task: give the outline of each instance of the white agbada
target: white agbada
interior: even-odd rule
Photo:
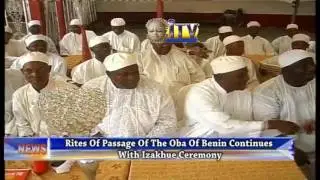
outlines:
[[[41,92],[46,91],[55,90],[61,88],[67,88],[73,85],[64,81],[49,79],[47,86],[39,92],[34,89],[30,83],[18,89],[13,95],[12,99],[13,109],[13,113],[16,119],[16,124],[19,136],[28,136],[34,133],[38,136],[50,136],[47,128],[47,124],[43,121],[41,121],[41,116],[39,110],[38,104],[38,99]]]
[[[180,130],[180,135],[184,137],[212,137],[235,136],[251,136],[255,135],[261,131],[263,127],[263,121],[252,121],[252,97],[250,91],[234,91],[228,94],[212,77],[200,83],[192,85],[186,96],[184,110],[185,113],[184,120],[185,127]]]
[[[316,52],[316,42],[315,41],[311,41],[310,40],[309,45],[308,51],[314,53]]]
[[[122,34],[118,35],[112,31],[110,31],[102,35],[105,37],[109,40],[111,45],[113,49],[117,50],[119,52],[129,52],[127,53],[139,52],[140,50],[140,41],[137,35],[127,30],[124,30],[124,32]]]
[[[9,134],[15,136],[17,135],[16,124],[15,126],[16,122],[14,115],[13,117],[12,104],[12,96],[15,91],[26,84],[25,80],[21,71],[12,69],[5,69],[5,134]]]
[[[146,39],[142,41],[141,46],[141,52],[143,52],[149,48],[152,48],[152,45],[150,40],[148,39]]]
[[[72,33],[74,32],[70,32],[66,34],[65,34],[63,38],[61,39],[59,43],[60,47],[60,54],[63,55],[69,56],[72,55],[82,55],[82,34]],[[86,30],[86,35],[88,43],[89,43],[90,39],[96,36],[96,34],[92,31]]]
[[[57,74],[62,76],[66,76],[67,68],[67,64],[64,58],[63,58],[57,54],[52,53],[48,52],[49,53],[45,53],[49,56],[49,65],[51,65],[51,74]],[[23,60],[28,54],[27,52],[26,54],[20,57],[16,60],[13,63],[10,68],[19,70],[22,68],[22,64]]]
[[[55,54],[59,54],[58,52],[55,44],[51,38],[45,35],[43,35],[46,40],[48,47],[48,52],[54,53]],[[23,42],[29,37],[33,34],[30,33],[26,35],[20,40]],[[26,53],[28,51],[25,46],[24,48]]]
[[[75,83],[83,84],[88,81],[95,78],[102,76],[106,74],[106,69],[103,63],[98,60],[94,58],[89,60],[88,60],[74,67],[71,72],[72,81],[77,82]]]
[[[272,41],[272,43],[271,43],[276,53],[281,54],[286,51],[291,50],[291,48],[292,38],[287,35],[283,36],[277,38]]]
[[[316,104],[315,99],[316,94],[315,85],[315,79],[311,81],[306,85],[302,87],[293,87],[287,84],[284,80],[283,76],[280,75],[265,82],[255,89],[253,103],[254,120],[263,120],[278,119],[292,121],[302,126],[302,121],[309,120],[316,120],[315,113],[316,115],[315,104]],[[296,145],[298,147],[302,150],[306,152],[315,152],[315,133],[309,135],[305,133],[300,133],[297,138]]]
[[[245,55],[256,55],[271,56],[275,55],[275,52],[270,42],[264,38],[257,36],[254,39],[251,35],[247,35],[243,37],[242,38],[243,42],[244,40]]]
[[[106,94],[107,101],[107,112],[106,116],[98,126],[99,129],[109,137],[141,137],[145,136],[150,137],[161,137],[176,131],[176,117],[174,105],[171,97],[160,84],[152,80],[143,77],[142,76],[136,89],[117,89],[107,76],[103,76],[87,82],[82,87],[94,88],[98,88]]]
[[[210,53],[210,58],[208,59],[213,59],[223,55],[227,52],[226,51],[225,47],[223,43],[220,39],[219,36],[215,36],[211,38],[210,38],[204,43],[207,48],[207,49],[212,51],[212,53]]]
[[[169,91],[171,95],[175,95],[181,87],[191,84],[203,81],[205,79],[205,75],[200,66],[190,59],[188,57],[186,54],[173,45],[168,54],[164,55],[158,55],[153,48],[148,49],[142,53],[138,61],[138,64],[140,69],[140,73],[145,76],[158,82],[165,86]]]

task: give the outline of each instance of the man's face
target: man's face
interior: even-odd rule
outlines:
[[[298,29],[294,28],[289,28],[291,29],[287,29],[286,32],[289,37],[293,37],[294,35],[298,33]]]
[[[226,83],[228,87],[229,92],[237,90],[242,90],[246,89],[248,80],[249,80],[248,71],[246,67],[235,71],[230,72],[221,74],[218,76],[220,76],[219,79],[220,79]]]
[[[140,78],[138,66],[137,64],[136,64],[114,71],[111,72],[107,71],[107,74],[110,78],[113,83],[117,88],[124,89],[132,89],[136,88],[139,82]]]
[[[242,56],[244,53],[244,42],[242,41],[239,41],[232,43],[226,46],[227,54],[227,55],[238,56]]]
[[[38,52],[47,53],[47,42],[46,42],[42,40],[38,40],[33,42],[26,48],[30,51],[33,52]]]
[[[164,25],[160,23],[155,22],[151,22],[153,23],[150,23],[147,29],[148,32],[147,37],[150,41],[156,43],[163,42],[165,40],[166,36],[166,29]]]
[[[101,61],[103,61],[109,54],[110,56],[111,49],[111,45],[110,47],[109,43],[103,43],[99,44],[93,47],[91,47],[91,49],[94,53],[96,58],[97,59]]]
[[[291,47],[292,45],[292,49],[298,49],[307,50],[307,49],[309,46],[309,44],[303,41],[294,41],[296,42],[292,42]]]
[[[29,32],[32,34],[40,34],[41,32],[41,26],[37,25],[32,25],[34,26],[29,27]]]
[[[229,36],[234,34],[232,32],[228,32],[226,33],[219,33],[219,38],[222,42],[224,39],[225,38]]]
[[[125,26],[111,26],[113,32],[117,34],[118,35],[122,34],[124,31],[125,30]]]
[[[29,62],[25,64],[21,70],[26,80],[35,87],[41,89],[45,87],[48,81],[51,68],[48,64],[41,62]]]
[[[281,69],[284,80],[290,85],[296,87],[300,87],[305,85],[310,81],[314,79],[315,75],[315,64],[313,59],[311,58],[306,58],[302,60],[292,64],[288,66]]]
[[[10,38],[11,40],[12,34],[13,33],[5,32],[5,33],[5,44],[9,43]]]
[[[247,27],[248,34],[254,37],[258,35],[260,28],[261,27],[253,26],[248,28]]]
[[[71,25],[70,27],[70,31],[74,33],[81,34],[81,30],[80,26],[76,25]]]
[[[172,45],[173,44],[167,43],[151,43],[153,47],[154,50],[160,55],[164,55],[168,54],[171,49]]]

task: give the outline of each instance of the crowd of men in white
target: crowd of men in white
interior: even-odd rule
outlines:
[[[61,56],[82,55],[81,21],[76,18],[70,22],[70,32],[59,41],[60,55],[50,37],[41,34],[41,25],[38,20],[28,22],[29,34],[19,40],[12,39],[12,30],[5,26],[5,83],[6,97],[5,132],[7,136],[49,136],[50,132],[46,129],[46,122],[42,122],[37,101],[42,90],[62,88],[74,85],[91,88],[99,88],[107,97],[107,114],[94,131],[108,137],[157,137],[161,136],[196,137],[238,137],[251,137],[260,136],[268,130],[276,130],[274,135],[296,135],[296,147],[308,155],[309,162],[314,160],[315,146],[315,42],[311,42],[309,36],[298,32],[298,24],[289,24],[286,29],[287,35],[276,39],[271,43],[259,35],[260,24],[254,20],[247,24],[248,35],[241,37],[234,34],[231,27],[223,26],[218,29],[219,35],[211,38],[202,43],[187,44],[183,47],[165,43],[166,21],[160,18],[151,19],[147,23],[147,39],[141,43],[135,34],[125,29],[125,21],[121,18],[114,18],[111,22],[112,30],[98,37],[93,31],[86,31],[89,46],[94,58],[81,63],[72,69],[71,78],[67,77],[67,64]],[[243,55],[254,55],[273,56],[266,61],[278,65],[281,69],[281,74],[259,85],[254,63]]]

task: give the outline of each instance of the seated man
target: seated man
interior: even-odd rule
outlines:
[[[281,68],[282,74],[269,80],[258,87],[255,91],[253,97],[253,104],[254,120],[263,120],[263,121],[275,119],[280,119],[288,122],[292,122],[297,124],[301,127],[301,131],[297,135],[295,145],[295,147],[303,151],[308,154],[311,162],[314,162],[315,144],[315,127],[314,127],[316,118],[315,116],[316,112],[315,107],[316,102],[315,99],[316,94],[315,85],[315,64],[309,52],[298,49],[291,50],[284,53],[279,56],[279,63]]]
[[[79,84],[83,84],[88,81],[95,78],[105,75],[106,71],[105,67],[103,63],[104,59],[109,55],[111,51],[111,47],[109,43],[109,40],[102,36],[97,36],[93,38],[89,41],[89,46],[92,52],[94,53],[95,57],[80,64],[73,68],[71,72],[72,80],[77,83]]]
[[[46,91],[55,90],[63,88],[68,88],[73,85],[66,82],[65,81],[55,80],[49,77],[50,71],[49,58],[46,54],[39,52],[29,52],[21,61],[21,71],[25,78],[28,83],[17,90],[13,93],[12,98],[12,104],[13,114],[16,120],[16,124],[18,136],[23,137],[27,137],[38,136],[43,137],[50,136],[51,133],[49,131],[46,123],[42,120],[38,104],[38,100],[41,92]],[[59,173],[68,172],[70,168],[74,161],[67,161],[55,169]]]
[[[13,117],[12,106],[12,96],[15,91],[19,88],[26,84],[25,80],[21,71],[13,69],[5,69],[5,135],[8,136],[17,136],[16,123],[14,115]]]
[[[21,41],[25,41],[29,36],[34,35],[40,35],[41,33],[41,22],[38,20],[32,20],[28,22],[27,27],[28,25],[29,34],[25,35],[21,40]],[[43,35],[45,38],[48,45],[48,52],[58,54],[58,52],[55,44],[50,37]],[[26,51],[27,53],[27,48]]]
[[[165,42],[165,34],[158,35],[151,35],[147,37],[151,40],[152,47],[142,52],[138,62],[141,74],[160,83],[166,87],[169,91],[173,97],[181,87],[185,86],[190,84],[199,82],[205,79],[205,75],[200,66],[191,59],[183,52],[175,46],[169,43]],[[160,28],[155,32],[161,31],[166,28],[167,24],[162,23],[166,20],[162,20],[158,18],[150,22],[158,24],[153,26]]]
[[[247,29],[248,35],[247,35],[243,37],[242,38],[244,42],[245,50],[245,54],[246,56],[250,55],[254,55],[271,56],[275,55],[275,51],[274,51],[272,46],[270,42],[264,38],[258,35],[260,30],[260,23],[256,21],[252,21],[247,24]]]
[[[259,85],[259,82],[257,78],[255,65],[253,64],[251,60],[247,58],[242,56],[244,53],[244,43],[242,39],[238,36],[234,35],[233,35],[226,37],[223,41],[224,46],[225,44],[226,52],[226,56],[234,56],[239,57],[245,60],[247,64],[248,74],[249,78],[247,86],[248,89],[251,90],[255,88],[255,87]]]
[[[82,55],[82,39],[81,28],[82,24],[80,20],[81,19],[74,19],[70,21],[70,32],[64,35],[64,37],[60,40],[59,44],[60,48],[60,54],[63,56],[78,55]],[[91,38],[95,37],[96,35],[93,31],[85,30],[87,39],[88,43],[89,42]]]
[[[210,54],[210,58],[208,59],[213,59],[218,57],[224,55],[226,51],[224,44],[223,46],[223,41],[225,37],[227,37],[234,34],[233,33],[232,27],[228,26],[221,26],[218,30],[219,35],[214,37],[210,38],[204,43],[208,49],[212,51]]]
[[[272,45],[277,54],[281,54],[286,51],[291,50],[291,45],[293,36],[298,33],[299,30],[297,29],[299,28],[297,24],[288,24],[286,28],[286,34],[288,35],[281,36],[272,41]]]
[[[44,53],[48,56],[49,60],[49,64],[51,65],[51,70],[50,74],[53,75],[59,75],[63,77],[66,76],[67,69],[67,65],[65,60],[57,54],[51,53],[47,51],[47,42],[45,36],[41,35],[30,35],[25,41],[25,43],[29,52],[28,52],[24,55],[18,58],[11,66],[12,69],[16,69],[18,70],[22,69],[23,64],[25,60],[23,59],[31,52],[40,52]]]
[[[248,77],[247,63],[242,58],[229,56],[224,56],[211,62],[211,64],[213,71],[213,77],[197,84],[193,85],[186,96],[185,102],[184,117],[186,126],[180,130],[180,136],[193,137],[203,137],[244,136],[255,136],[265,129],[277,129],[283,133],[287,133],[292,131],[297,132],[297,125],[291,122],[277,120],[264,122],[262,121],[252,121],[252,94],[248,91],[244,91],[247,85]]]
[[[106,66],[107,75],[89,81],[82,86],[85,88],[98,88],[106,94],[107,104],[107,113],[105,117],[96,129],[97,132],[101,132],[104,136],[111,137],[159,137],[168,135],[176,131],[176,117],[175,110],[172,98],[168,93],[161,85],[154,81],[140,76],[137,63],[137,56],[133,54],[121,53],[116,53],[109,56]]]
[[[110,23],[111,25],[112,31],[106,32],[108,33],[103,34],[109,41],[114,50],[118,52],[125,52],[129,53],[138,52],[140,51],[140,41],[137,35],[127,30],[125,30],[125,26],[126,24],[124,20],[125,19],[119,18],[113,18]]]

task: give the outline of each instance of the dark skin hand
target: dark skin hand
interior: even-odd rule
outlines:
[[[283,135],[292,135],[297,133],[298,131],[299,133],[300,127],[296,124],[294,123],[289,121],[279,120],[269,120],[268,123],[268,129],[276,129],[280,131]]]

